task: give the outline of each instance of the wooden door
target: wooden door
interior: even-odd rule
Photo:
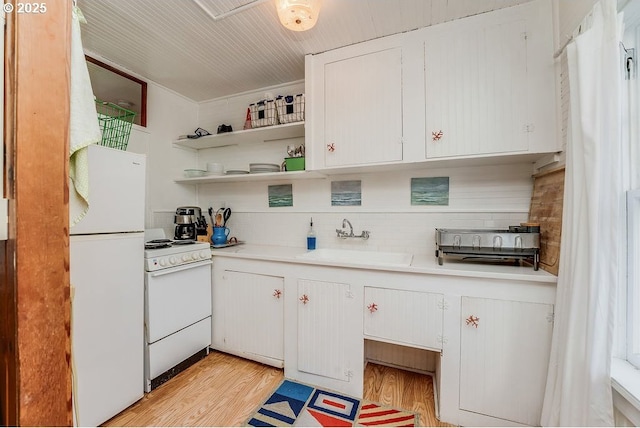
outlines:
[[[442,350],[443,302],[443,296],[439,294],[387,289],[374,287],[365,287],[364,334],[369,338],[379,338],[387,341],[436,350]]]
[[[68,185],[70,58],[71,0],[46,2],[47,12],[39,14],[6,13],[4,72],[4,197],[8,199],[8,240],[0,242],[0,264],[2,272],[0,283],[0,373],[0,424],[12,426],[72,426],[71,386]],[[16,1],[6,2],[16,6]]]
[[[284,360],[284,281],[282,277],[232,271],[225,271],[223,278],[224,284],[224,307],[225,313],[224,320],[225,332],[224,337],[225,347],[236,352],[256,355],[280,360]]]
[[[460,377],[460,409],[534,426],[539,424],[549,359],[553,321],[553,305],[467,297],[462,297]]]
[[[399,47],[330,62],[324,65],[324,143],[325,163],[326,167],[368,164],[402,160],[402,53]]]
[[[431,158],[526,151],[528,147],[527,124],[527,58],[526,27],[523,19],[489,26],[477,23],[467,28],[456,23],[425,33],[425,51],[426,157]]]

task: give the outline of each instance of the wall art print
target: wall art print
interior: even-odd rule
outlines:
[[[268,185],[268,199],[269,207],[289,207],[293,206],[293,201],[292,184],[286,184],[282,185]]]
[[[426,205],[445,206],[449,205],[449,177],[420,177],[418,178],[411,178],[411,205]]]
[[[362,202],[361,189],[361,180],[349,180],[345,181],[331,181],[331,206],[361,206]]]

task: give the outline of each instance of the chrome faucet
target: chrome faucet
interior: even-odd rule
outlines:
[[[347,225],[349,226],[350,230],[349,237],[353,237],[354,235],[353,231],[353,227],[351,223],[348,219],[344,218],[342,224],[342,228],[345,229]]]
[[[365,230],[362,231],[360,235],[355,235],[353,231],[353,227],[350,221],[345,218],[342,223],[342,229],[336,229],[337,237],[344,239],[349,238],[357,238],[368,239],[370,232]],[[346,232],[344,229],[349,225],[349,232]]]

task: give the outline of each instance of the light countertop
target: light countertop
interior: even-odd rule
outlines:
[[[557,283],[557,277],[541,269],[536,271],[530,265],[518,266],[506,263],[494,263],[461,261],[451,258],[445,258],[443,266],[439,266],[435,256],[419,255],[414,255],[412,262],[409,266],[388,265],[359,262],[314,260],[298,258],[308,250],[294,247],[244,244],[221,249],[212,249],[213,257],[228,257],[244,259],[328,266],[337,267],[424,274],[482,278],[489,278],[550,283]]]

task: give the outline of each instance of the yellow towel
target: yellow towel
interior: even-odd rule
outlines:
[[[85,21],[79,9],[75,6],[73,9],[71,49],[70,115],[70,160],[69,168],[70,182],[69,191],[70,227],[78,223],[86,214],[89,208],[89,193],[88,146],[101,141],[101,133],[98,121],[94,98],[81,40],[80,20]]]

